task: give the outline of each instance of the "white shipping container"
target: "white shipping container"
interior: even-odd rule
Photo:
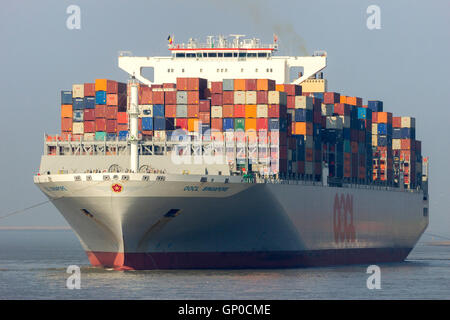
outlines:
[[[234,91],[234,104],[246,104],[246,95],[245,91]]]
[[[299,108],[304,109],[313,110],[313,98],[308,96],[295,96],[295,108]]]
[[[258,104],[257,107],[257,118],[267,118],[268,116],[268,105],[262,104]]]
[[[153,105],[138,105],[139,115],[138,115],[140,118],[145,117],[153,117]]]
[[[339,129],[339,130],[343,129],[343,120],[338,116],[327,116],[326,119],[326,129]]]
[[[332,104],[322,104],[321,107],[321,112],[322,116],[332,116],[334,111],[334,105]]]
[[[73,122],[73,126],[72,131],[73,134],[84,134],[84,123],[82,122]]]
[[[155,130],[154,132],[154,136],[155,140],[160,141],[165,141],[166,139],[166,131],[164,130]]]
[[[84,133],[83,140],[86,141],[94,141],[95,139],[95,133]]]
[[[72,87],[72,97],[75,98],[84,98],[84,84],[73,84]]]
[[[378,124],[376,123],[372,123],[372,131],[373,135],[376,135],[378,132]]]
[[[401,148],[401,139],[392,139],[392,149],[395,150],[400,150]]]
[[[273,104],[286,105],[287,101],[287,95],[285,92],[275,91],[268,91],[268,104]]]
[[[378,146],[377,139],[378,136],[376,135],[372,135],[372,146]]]
[[[413,117],[401,117],[401,127],[404,128],[415,128],[415,118]]]
[[[222,118],[222,106],[211,106],[211,118]]]
[[[254,105],[257,104],[257,95],[256,91],[246,91],[246,95],[245,100],[246,98],[246,104],[250,104]]]

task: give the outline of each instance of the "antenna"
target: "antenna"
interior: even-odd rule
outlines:
[[[239,40],[240,38],[245,36],[246,35],[234,34],[230,34],[230,37],[234,37],[235,39],[233,40],[234,46],[235,48],[239,48],[240,46],[240,42]]]

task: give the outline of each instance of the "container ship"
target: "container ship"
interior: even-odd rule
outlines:
[[[369,100],[328,91],[323,71],[327,64],[327,53],[319,50],[310,56],[277,56],[278,43],[264,44],[258,39],[233,35],[207,38],[206,44],[191,38],[187,43],[176,44],[169,36],[169,56],[135,57],[129,52],[119,53],[118,64],[130,77],[127,83],[104,79],[73,85],[71,90],[61,91],[61,133],[46,136],[39,170],[33,181],[61,213],[75,232],[92,265],[123,270],[208,268],[280,268],[392,262],[404,261],[428,225],[428,158],[422,157],[420,141],[416,139],[416,120],[412,117],[395,115],[385,110],[382,100]],[[151,68],[152,79],[141,74],[145,68]]]

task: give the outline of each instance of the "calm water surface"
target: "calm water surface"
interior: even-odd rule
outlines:
[[[435,246],[419,243],[409,256],[406,262],[381,265],[381,290],[368,290],[366,286],[367,274],[367,265],[320,268],[253,270],[130,271],[126,272],[99,269],[90,267],[87,258],[76,237],[72,231],[20,231],[0,230],[0,299],[450,299],[450,246]],[[69,265],[79,265],[81,269],[81,290],[70,290],[66,288],[66,280],[69,275],[66,270]]]

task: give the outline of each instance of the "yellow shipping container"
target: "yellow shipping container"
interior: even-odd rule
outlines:
[[[256,118],[247,118],[245,121],[245,130],[247,131],[251,130],[256,132]],[[256,105],[255,108],[256,109]],[[256,110],[255,111],[256,114]]]

